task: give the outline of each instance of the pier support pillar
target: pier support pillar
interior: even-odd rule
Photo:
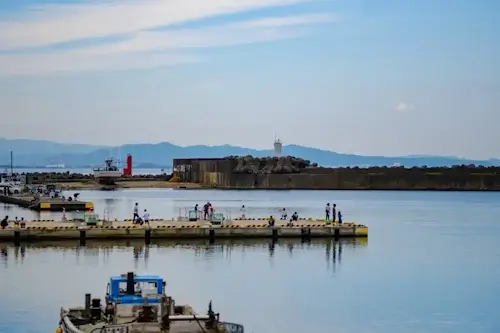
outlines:
[[[148,227],[145,231],[145,243],[146,245],[150,245],[151,241],[151,229],[149,228]]]
[[[278,239],[278,229],[274,227],[272,229],[272,236],[273,242],[276,242]]]
[[[209,242],[211,243],[215,242],[215,230],[211,228],[210,230],[209,228]]]
[[[340,235],[340,228],[336,227],[334,230],[334,239],[337,240],[339,239]]]
[[[79,233],[80,235],[79,239],[80,243],[81,246],[85,246],[86,244],[86,230],[84,229],[80,229]]]
[[[302,238],[309,239],[311,236],[311,229],[309,228],[301,228],[301,236]]]
[[[21,238],[20,236],[20,232],[19,230],[15,230],[14,233],[14,244],[15,246],[19,246],[21,241],[20,238]]]

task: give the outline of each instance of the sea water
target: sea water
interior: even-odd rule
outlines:
[[[118,218],[131,218],[135,201],[153,217],[174,218],[183,214],[197,203],[202,205],[209,200],[219,212],[237,217],[241,205],[246,205],[246,216],[262,217],[278,213],[279,208],[287,208],[289,212],[297,211],[301,217],[322,217],[327,202],[336,203],[346,221],[354,221],[369,225],[369,241],[283,240],[274,245],[270,240],[252,241],[225,241],[210,245],[204,242],[157,242],[149,247],[138,241],[112,243],[88,241],[88,247],[79,247],[76,242],[44,243],[14,247],[9,244],[0,244],[0,332],[19,333],[38,333],[53,332],[58,324],[60,306],[83,305],[85,293],[90,292],[96,297],[103,297],[109,276],[131,271],[163,275],[168,279],[167,290],[180,303],[190,303],[200,312],[205,312],[210,300],[224,320],[243,323],[248,333],[359,333],[500,332],[497,301],[499,295],[500,261],[500,193],[461,192],[303,191],[122,190],[113,192],[81,191],[80,199],[94,201],[96,213]],[[30,219],[59,218],[58,214],[40,214],[5,205],[0,207],[0,214]]]

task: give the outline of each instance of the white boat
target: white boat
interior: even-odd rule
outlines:
[[[3,192],[5,188],[9,189],[9,192],[13,194],[18,194],[22,193],[24,188],[25,188],[25,184],[20,180],[13,177],[9,175],[10,176],[1,176],[0,179],[0,190]]]
[[[104,167],[98,168],[94,168],[93,171],[94,178],[118,178],[122,177],[123,173],[123,171],[118,168],[114,159],[113,158],[109,158],[105,160],[105,164]]]

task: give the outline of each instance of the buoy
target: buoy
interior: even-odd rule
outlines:
[[[63,333],[63,329],[61,327],[57,327],[56,329],[56,333]]]

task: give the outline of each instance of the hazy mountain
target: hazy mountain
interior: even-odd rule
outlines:
[[[10,164],[10,151],[13,151],[14,161],[14,165],[39,166],[50,164],[55,164],[64,163],[64,161],[60,161],[53,157],[64,153],[83,154],[89,153],[104,147],[100,146],[79,144],[70,144],[41,140],[15,139],[10,139],[0,138],[0,164],[5,165]]]
[[[10,161],[10,151],[14,150],[14,165],[19,166],[44,166],[48,164],[64,163],[69,167],[85,167],[102,165],[105,158],[109,157],[111,152],[121,151],[123,160],[127,153],[133,155],[134,165],[144,165],[160,167],[171,167],[173,158],[220,157],[235,155],[272,156],[273,150],[258,150],[227,145],[217,146],[207,146],[201,145],[182,147],[167,142],[156,144],[131,144],[113,148],[79,144],[66,144],[47,141],[31,140],[14,140],[0,139],[0,165],[8,165]],[[500,165],[500,160],[494,159],[483,161],[464,159],[455,157],[427,156],[409,156],[395,157],[373,156],[363,156],[351,154],[344,154],[296,145],[283,146],[283,154],[295,156],[310,160],[324,166],[381,166],[386,165],[390,166],[396,163],[406,166],[424,165],[431,166],[448,166],[462,164],[491,165]]]

